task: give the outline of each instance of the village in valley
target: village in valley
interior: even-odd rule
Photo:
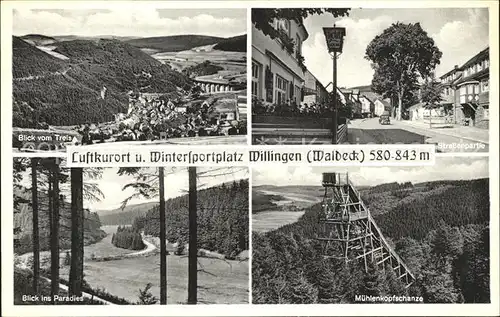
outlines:
[[[489,99],[489,53],[487,9],[418,9],[411,13],[404,9],[267,9],[253,9],[252,22],[252,139],[254,144],[326,144],[337,143],[360,144],[419,144],[424,143],[437,144],[437,151],[488,151]],[[453,18],[473,24],[470,28],[474,45],[459,46],[447,40],[444,33],[453,27]],[[400,82],[395,60],[390,60],[387,53],[409,54],[418,67],[406,65],[409,75]],[[340,45],[335,52],[330,51],[329,38],[324,38],[328,28],[338,31],[340,35],[336,40]],[[405,39],[405,32],[413,32],[418,40],[430,44],[425,49],[416,42]],[[368,29],[360,20],[367,19],[377,27]],[[336,60],[334,72],[332,66],[333,55]],[[410,54],[406,47],[411,47],[415,53]],[[431,16],[441,18],[431,20]]]
[[[13,98],[13,147],[19,151],[62,150],[69,144],[81,144],[86,145],[119,142],[189,143],[195,137],[204,138],[196,142],[246,143],[247,123],[246,77],[246,27],[235,18],[244,15],[244,10],[236,10],[228,23],[240,23],[233,31],[215,30],[216,34],[182,34],[149,36],[146,30],[129,36],[92,34],[81,35],[43,34],[40,30],[14,27],[13,48],[14,91]],[[40,135],[45,141],[55,134],[65,135],[69,141],[57,143],[23,142],[24,135]],[[186,20],[186,31],[197,17],[193,11],[193,18]],[[168,21],[162,14],[173,15],[160,10],[160,22]],[[52,92],[47,96],[42,98],[43,89]],[[209,31],[196,29],[197,33]],[[73,14],[69,11],[63,14]]]

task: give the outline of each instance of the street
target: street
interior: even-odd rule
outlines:
[[[348,127],[348,143],[351,144],[425,144],[425,136],[405,130],[405,129],[392,122],[390,125],[380,125],[377,118],[370,118],[368,119],[358,119],[352,120]]]
[[[348,144],[437,144],[436,152],[488,152],[489,148],[488,131],[486,130],[464,127],[436,128],[437,127],[430,128],[426,125],[409,121],[403,121],[391,120],[391,125],[380,125],[377,118],[371,118],[367,119],[358,119],[352,120],[348,126]]]

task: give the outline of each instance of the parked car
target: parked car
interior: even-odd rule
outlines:
[[[385,111],[380,115],[379,119],[379,123],[382,125],[390,124],[390,115],[389,111]]]

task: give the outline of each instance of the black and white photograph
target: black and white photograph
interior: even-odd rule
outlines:
[[[252,45],[252,144],[436,144],[436,152],[489,152],[489,78],[490,68],[489,45],[489,8],[366,8],[253,8],[251,37]]]
[[[66,145],[108,144],[114,142],[141,144],[246,144],[247,124],[247,60],[246,9],[158,9],[147,7],[116,7],[103,10],[63,9],[13,10],[12,60],[13,88],[12,105],[13,151],[65,151]]]
[[[252,304],[437,303],[490,303],[490,206],[488,157],[440,157],[434,166],[418,167],[358,167],[354,168],[314,167],[252,167]]]
[[[106,305],[201,304],[247,304],[249,300],[249,195],[248,168],[235,167],[137,168],[65,168],[65,162],[57,158],[15,158],[13,162],[14,190],[14,283],[13,287],[14,305]]]

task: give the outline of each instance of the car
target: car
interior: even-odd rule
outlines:
[[[390,124],[390,113],[388,111],[384,111],[380,116],[379,119],[379,123],[382,125]]]

